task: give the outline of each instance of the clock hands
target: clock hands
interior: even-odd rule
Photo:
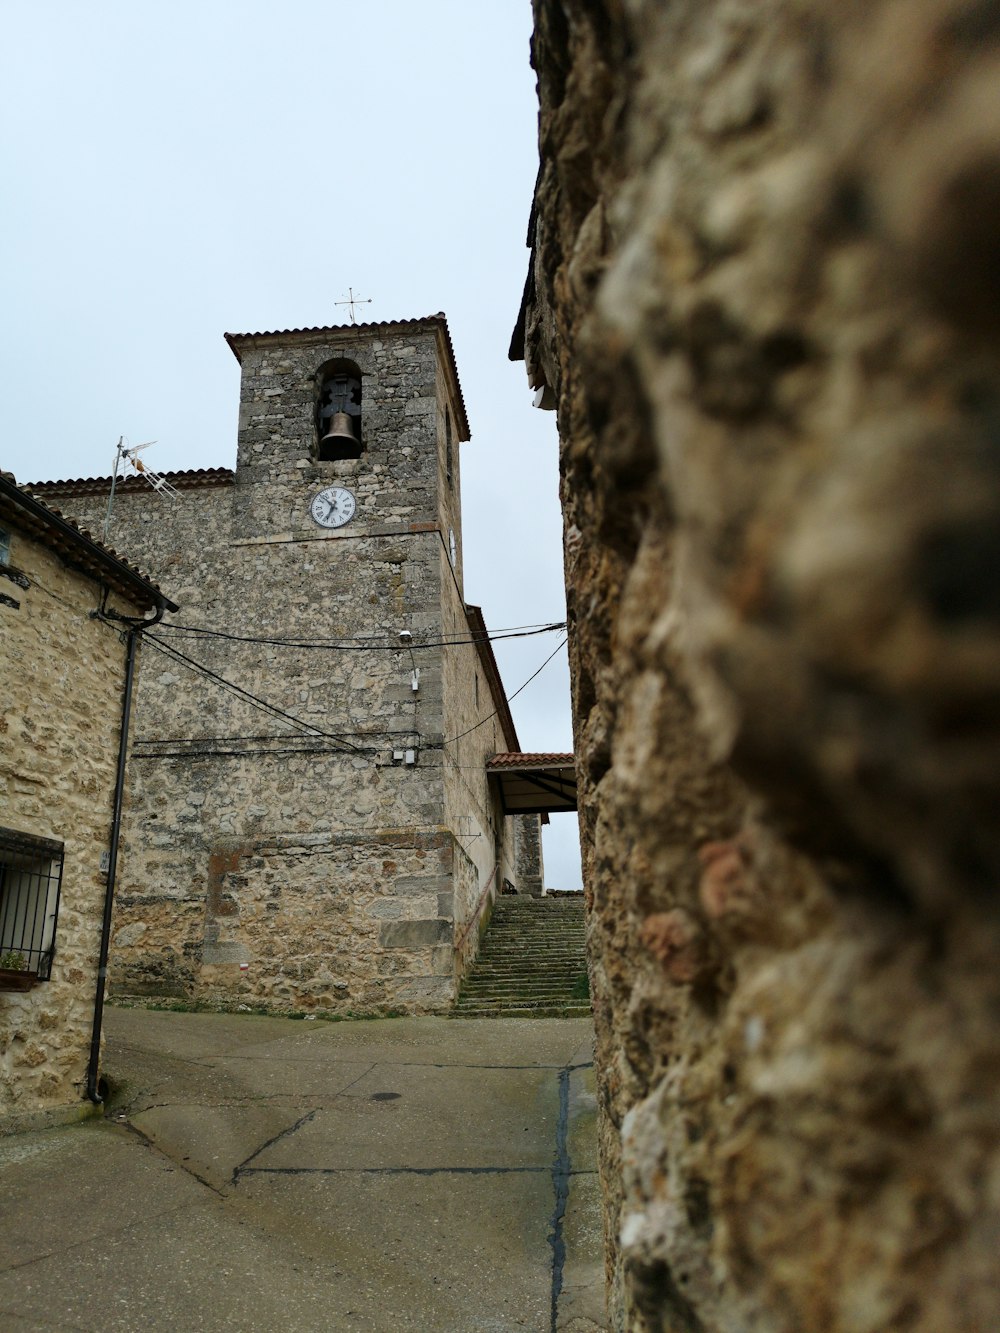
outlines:
[[[351,492],[339,487],[330,487],[318,493],[312,501],[311,511],[315,522],[326,527],[340,527],[350,520],[356,509],[355,499]]]

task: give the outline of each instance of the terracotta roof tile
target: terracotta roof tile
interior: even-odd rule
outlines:
[[[41,542],[64,556],[73,555],[73,563],[93,576],[103,574],[118,589],[134,596],[138,591],[147,605],[162,603],[167,609],[175,612],[178,608],[155,582],[137,566],[52,505],[33,494],[33,487],[18,484],[10,474],[0,476],[0,506],[9,509],[15,522],[19,521]]]
[[[544,752],[534,753],[516,753],[508,752],[497,754],[487,761],[487,768],[530,767],[562,767],[575,765],[575,757],[573,753]]]
[[[108,476],[34,482],[25,484],[23,489],[37,495],[58,494],[75,496],[106,493],[110,489],[112,478]],[[226,468],[211,468],[207,469],[191,469],[164,473],[165,479],[178,489],[185,489],[232,484],[235,478],[234,470]],[[151,490],[149,483],[138,475],[130,475],[117,480],[116,492],[124,491],[129,492]]]

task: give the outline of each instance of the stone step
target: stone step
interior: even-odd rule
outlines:
[[[535,941],[542,942],[549,941],[556,942],[577,941],[582,942],[585,937],[582,927],[577,931],[543,932],[508,931],[501,929],[493,930],[492,926],[487,932],[486,938],[492,937],[497,940],[510,941]]]
[[[513,937],[508,940],[501,937],[490,939],[488,935],[481,947],[484,951],[493,951],[499,953],[508,953],[515,949],[523,949],[529,956],[538,953],[554,954],[565,953],[569,954],[585,952],[583,941],[577,939],[555,940],[550,939],[540,940],[533,940],[522,937]]]
[[[479,956],[485,958],[493,956],[538,962],[540,959],[549,962],[557,962],[563,959],[568,961],[585,956],[586,950],[578,946],[573,947],[534,949],[519,944],[510,948],[499,947],[494,943],[488,944],[484,943]]]
[[[466,978],[452,1013],[457,1017],[584,1016],[590,1013],[590,1002],[576,994],[586,976],[585,923],[582,900],[564,901],[523,898],[504,898],[497,901],[477,959]]]
[[[467,976],[469,981],[510,984],[527,983],[537,978],[548,979],[557,984],[568,983],[587,972],[583,960],[573,968],[559,969],[547,969],[543,971],[518,971],[489,968],[475,969]]]
[[[463,989],[462,999],[470,999],[523,997],[534,999],[543,996],[561,996],[569,999],[580,998],[573,993],[577,990],[576,985],[556,986],[537,985],[495,986],[477,986],[473,985]]]
[[[556,936],[548,935],[544,936],[504,935],[499,932],[491,938],[488,932],[483,947],[490,948],[510,947],[579,949],[583,948],[583,940],[577,935]]]
[[[493,970],[477,970],[468,979],[468,985],[487,986],[517,986],[534,985],[541,981],[547,981],[549,985],[571,985],[580,977],[587,976],[587,970],[581,964],[578,968],[567,969],[562,972],[553,972],[549,970],[542,972],[493,972]]]
[[[586,969],[584,961],[580,960],[571,966],[556,968],[548,968],[543,971],[512,967],[506,968],[498,966],[494,967],[485,966],[474,970],[470,975],[470,981],[473,977],[478,982],[495,982],[509,984],[531,981],[536,978],[548,978],[555,982],[568,982],[585,973]]]
[[[589,1017],[591,1013],[589,1001],[574,1001],[557,1004],[487,1004],[471,1006],[459,1005],[450,1012],[453,1018],[465,1018],[488,1017],[492,1018],[519,1017]]]

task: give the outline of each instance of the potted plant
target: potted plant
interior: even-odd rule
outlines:
[[[28,991],[34,986],[37,979],[37,974],[29,970],[23,953],[16,950],[8,950],[0,953],[0,990],[19,991]]]

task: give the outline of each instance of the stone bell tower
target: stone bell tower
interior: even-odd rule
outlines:
[[[438,1012],[447,1008],[478,938],[476,927],[490,895],[517,876],[514,827],[485,768],[492,754],[520,749],[480,614],[463,597],[458,444],[469,432],[445,317],[226,336],[242,370],[236,468],[169,474],[176,496],[167,507],[139,481],[118,487],[111,541],[176,588],[182,623],[165,622],[147,646],[138,696],[114,950],[116,992],[333,1012]],[[106,482],[57,484],[87,522],[106,508]]]
[[[435,526],[441,534],[461,588],[458,443],[468,438],[468,426],[447,326],[443,314],[420,320],[226,336],[242,370],[234,520],[249,539],[285,531],[295,541],[394,537]]]

